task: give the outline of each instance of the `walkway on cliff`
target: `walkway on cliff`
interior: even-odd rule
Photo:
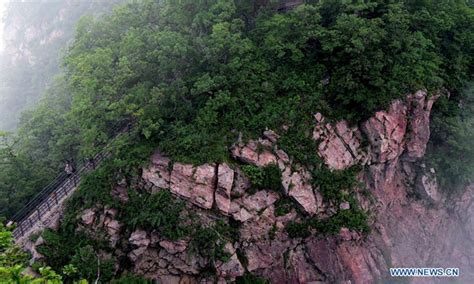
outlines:
[[[111,144],[124,134],[130,131],[131,126],[128,122],[124,128],[123,122],[119,126],[115,127],[114,136],[107,145],[103,146],[100,152],[86,162],[78,165],[77,169],[71,176],[64,173],[59,174],[52,182],[45,187],[18,212],[11,218],[11,222],[15,223],[16,227],[13,231],[13,236],[16,243],[21,243],[31,235],[44,229],[52,226],[54,222],[57,222],[62,212],[65,202],[78,187],[83,176],[100,166],[101,162],[110,155],[108,148]]]

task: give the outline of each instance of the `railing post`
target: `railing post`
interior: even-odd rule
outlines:
[[[108,152],[107,148],[110,143],[127,132],[130,136],[133,124],[129,123],[125,129],[121,125],[120,132],[113,137],[109,144],[105,145],[102,152],[100,152],[94,157],[89,159],[88,163],[82,166],[80,170],[76,171],[73,175],[66,176],[65,174],[61,174],[52,182],[47,186],[34,198],[27,203],[22,210],[19,211],[15,217],[19,226],[15,229],[14,234],[24,236],[39,220],[40,222],[43,215],[59,204],[59,201],[68,197],[69,193],[76,189],[80,180],[80,174],[90,172],[91,167],[93,171],[105,158],[110,156],[110,152]],[[64,195],[61,200],[57,196],[59,192]],[[36,212],[37,222],[35,219],[35,210]],[[43,205],[44,209],[40,209]],[[44,222],[48,222],[47,218]]]

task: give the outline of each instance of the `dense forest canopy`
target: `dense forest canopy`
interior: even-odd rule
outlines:
[[[474,48],[474,11],[462,1],[354,1],[328,0],[300,5],[290,10],[281,10],[278,2],[217,0],[213,1],[140,1],[118,7],[112,14],[102,19],[83,17],[78,24],[75,38],[64,58],[64,75],[58,78],[35,109],[24,114],[18,133],[14,135],[2,134],[0,173],[0,214],[8,216],[60,171],[66,160],[79,160],[89,157],[112,136],[111,129],[122,121],[134,123],[135,136],[127,145],[139,158],[141,150],[158,147],[175,160],[198,163],[227,160],[229,147],[242,132],[244,139],[257,136],[267,128],[279,130],[282,125],[293,125],[297,130],[286,146],[289,153],[298,153],[314,113],[320,111],[332,119],[347,119],[356,124],[394,100],[422,88],[432,91],[447,89],[451,94],[436,115],[450,118],[449,123],[443,118],[435,122],[432,163],[443,168],[449,165],[449,177],[462,176],[464,183],[472,178],[473,151],[469,144],[472,139],[472,111],[466,111],[473,99],[467,83],[472,79]],[[453,167],[460,156],[464,157],[462,166]],[[451,153],[441,161],[435,153]],[[123,160],[118,163],[124,166],[131,164]]]
[[[93,156],[116,134],[117,126],[133,125],[133,131],[114,144],[112,156],[100,169],[85,179],[77,193],[70,201],[59,232],[46,231],[43,235],[48,241],[41,251],[55,270],[76,268],[74,277],[63,271],[66,279],[93,279],[97,270],[89,264],[95,261],[94,247],[106,250],[107,245],[77,233],[73,226],[78,211],[100,202],[120,208],[122,221],[127,228],[134,229],[139,225],[152,227],[163,219],[166,226],[161,233],[172,240],[191,233],[178,225],[179,209],[184,205],[165,192],[144,198],[132,195],[129,205],[117,205],[108,192],[113,182],[133,176],[157,147],[175,161],[194,163],[229,161],[229,147],[238,140],[259,137],[264,130],[272,129],[283,135],[277,145],[318,176],[318,186],[325,198],[341,199],[340,186],[348,187],[357,182],[356,175],[359,169],[331,173],[315,155],[315,143],[310,137],[314,113],[321,112],[331,120],[347,119],[351,124],[358,124],[394,100],[421,89],[444,94],[436,104],[432,122],[432,137],[425,162],[436,169],[445,190],[453,191],[472,181],[474,172],[474,119],[473,115],[474,97],[474,10],[461,0],[350,1],[340,0],[307,1],[296,6],[285,6],[285,1],[244,1],[222,0],[196,1],[163,1],[143,0],[116,7],[111,14],[101,18],[87,16],[78,21],[74,40],[65,52],[63,59],[63,72],[51,84],[36,107],[23,114],[17,133],[0,132],[0,216],[9,218],[28,200],[62,170],[66,161],[77,163]],[[300,234],[312,226],[323,227],[328,231],[338,231],[342,225],[361,231],[368,231],[365,213],[357,209],[355,201],[349,205],[354,209],[335,216],[332,221],[295,224],[290,232]],[[204,246],[220,238],[212,233],[221,230],[227,235],[233,235],[230,227],[201,230],[193,240]],[[243,169],[251,177],[271,176],[268,180],[279,180],[279,169],[260,169],[249,166]],[[103,270],[102,281],[113,279],[112,261],[97,265]],[[6,240],[0,246],[11,249],[11,234],[0,226],[0,237]],[[25,260],[14,260],[8,273],[19,263]],[[221,252],[213,245],[212,255]],[[283,126],[290,126],[288,131],[282,131]],[[60,277],[54,272],[47,277]]]

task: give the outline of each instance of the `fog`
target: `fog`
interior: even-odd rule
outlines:
[[[3,32],[3,19],[6,3],[6,1],[0,1],[0,52],[3,52],[4,45]]]
[[[39,0],[17,1],[0,0],[0,12],[1,16],[0,37],[0,131],[16,131],[21,117],[24,112],[34,108],[47,91],[56,76],[60,75],[63,51],[74,38],[75,25],[80,18],[85,15],[99,16],[111,10],[112,6],[125,0],[111,0],[89,1],[65,0],[43,1]]]

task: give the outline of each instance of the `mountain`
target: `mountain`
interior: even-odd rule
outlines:
[[[474,87],[474,10],[463,1],[250,1],[217,0],[203,1],[163,1],[143,0],[122,5],[100,18],[89,17],[78,20],[75,36],[63,58],[64,71],[32,110],[25,113],[16,133],[0,133],[0,213],[7,219],[17,244],[32,254],[30,272],[52,271],[66,283],[80,280],[125,283],[156,281],[167,283],[381,283],[389,282],[442,283],[446,278],[399,278],[390,276],[390,267],[459,268],[460,275],[454,279],[462,284],[473,282],[472,256],[474,157]],[[5,264],[5,280],[13,279],[28,263],[21,256]],[[63,202],[64,189],[64,181],[71,197]],[[38,205],[19,211],[28,201]],[[26,213],[27,219],[13,217],[16,212]],[[43,190],[48,181],[60,181]]]
[[[19,121],[20,116],[23,111],[34,106],[45,90],[52,82],[53,78],[60,73],[61,58],[74,36],[76,24],[80,17],[86,15],[98,16],[109,11],[115,5],[126,1],[115,0],[95,1],[10,1],[7,6],[3,20],[4,24],[4,38],[5,46],[0,58],[1,63],[0,82],[0,129],[10,131],[15,129]]]

